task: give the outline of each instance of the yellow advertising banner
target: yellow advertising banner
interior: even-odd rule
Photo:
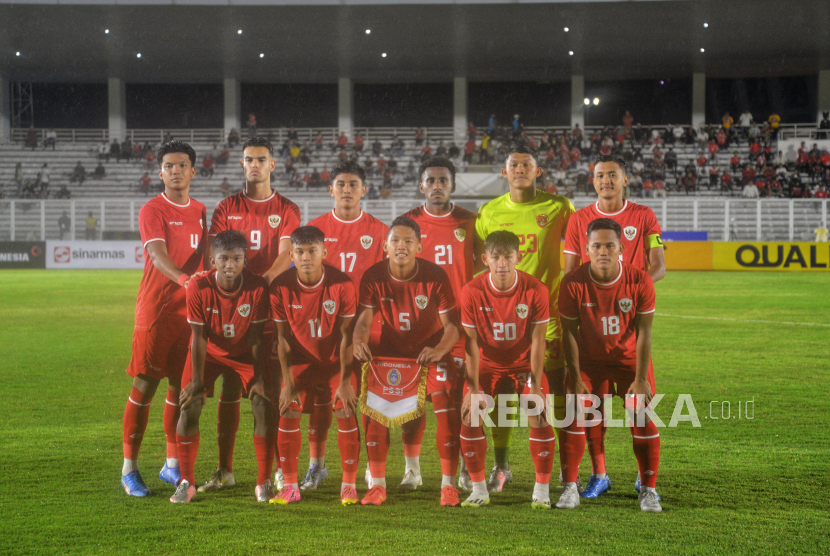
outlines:
[[[664,253],[667,270],[712,270],[713,252],[713,242],[709,241],[667,241],[663,243],[665,249]]]
[[[830,268],[830,243],[784,242],[714,242],[713,247],[713,270],[777,271],[814,271],[827,272]]]

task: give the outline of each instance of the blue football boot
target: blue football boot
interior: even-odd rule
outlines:
[[[580,495],[582,497],[591,499],[596,498],[607,491],[611,489],[611,482],[607,475],[605,478],[601,478],[596,475],[591,475],[588,483],[584,490]]]
[[[177,488],[182,479],[181,478],[180,468],[178,467],[169,468],[166,462],[159,474],[159,479]]]
[[[151,493],[140,474],[139,470],[134,470],[129,473],[121,477],[121,483],[128,495],[143,497],[149,496]]]
[[[641,480],[638,472],[637,478],[634,485],[634,488],[637,493],[640,493],[641,484]],[[662,500],[661,496],[657,493],[657,500],[660,501]]]

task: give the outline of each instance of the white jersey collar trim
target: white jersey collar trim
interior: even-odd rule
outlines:
[[[609,286],[614,284],[619,281],[621,277],[623,272],[622,263],[620,263],[620,271],[618,275],[615,279],[610,282],[601,282],[595,279],[592,274],[590,270],[590,265],[588,271],[589,276],[594,283],[600,286]]]
[[[488,272],[488,278],[490,285],[494,290],[496,292],[501,294],[508,293],[515,289],[518,283],[518,273],[514,268],[514,280],[512,285],[506,290],[502,290],[496,287],[492,279],[492,273]]]
[[[160,195],[164,200],[176,207],[180,208],[184,208],[190,206],[191,199],[188,196],[188,200],[186,204],[182,205],[174,202],[168,198],[165,192],[162,192]]]
[[[307,290],[313,290],[317,288],[322,284],[325,279],[325,270],[323,270],[323,274],[320,280],[315,284],[311,286],[309,286],[304,283],[299,279],[299,275],[297,276],[297,280],[300,286]]]
[[[270,196],[264,199],[254,199],[247,195],[247,194],[243,189],[242,194],[247,200],[248,200],[252,202],[259,203],[267,202],[268,201],[274,198],[276,194],[276,191],[272,189],[272,192]]]
[[[394,277],[389,269],[388,264],[387,265],[387,271],[392,279],[398,282],[407,282],[411,281],[416,277],[418,276],[420,270],[420,266],[416,257],[416,269],[413,275],[408,279],[404,280],[398,279]]]
[[[331,214],[333,218],[339,222],[347,224],[352,224],[357,222],[362,219],[364,213],[361,209],[360,215],[355,219],[350,221],[341,219],[336,216],[335,209],[332,209]]]
[[[623,208],[616,212],[612,213],[607,213],[603,212],[599,209],[598,202],[598,200],[595,204],[595,209],[598,213],[603,215],[606,216],[615,216],[620,214],[626,210],[628,206],[628,202],[627,198],[624,202]]]
[[[453,213],[455,208],[454,204],[451,203],[451,207],[449,212],[445,214],[441,215],[436,215],[432,213],[430,213],[426,207],[425,203],[423,207],[424,211],[428,216],[436,218],[445,218],[449,216]]]

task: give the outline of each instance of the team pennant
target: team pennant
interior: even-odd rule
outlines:
[[[427,381],[427,368],[418,365],[416,361],[410,359],[375,357],[373,361],[363,364],[361,403],[363,413],[387,427],[398,427],[425,414],[426,385]]]

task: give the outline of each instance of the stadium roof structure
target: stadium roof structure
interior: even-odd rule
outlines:
[[[146,0],[0,0],[0,76],[15,81],[54,82],[100,82],[115,76],[131,82],[164,83],[217,82],[230,77],[246,82],[334,83],[341,76],[361,82],[437,82],[463,76],[474,81],[567,81],[574,74],[593,80],[679,77],[702,71],[709,77],[757,77],[809,74],[830,68],[830,13],[825,0],[678,0],[573,2],[426,0],[405,2],[361,0]]]

